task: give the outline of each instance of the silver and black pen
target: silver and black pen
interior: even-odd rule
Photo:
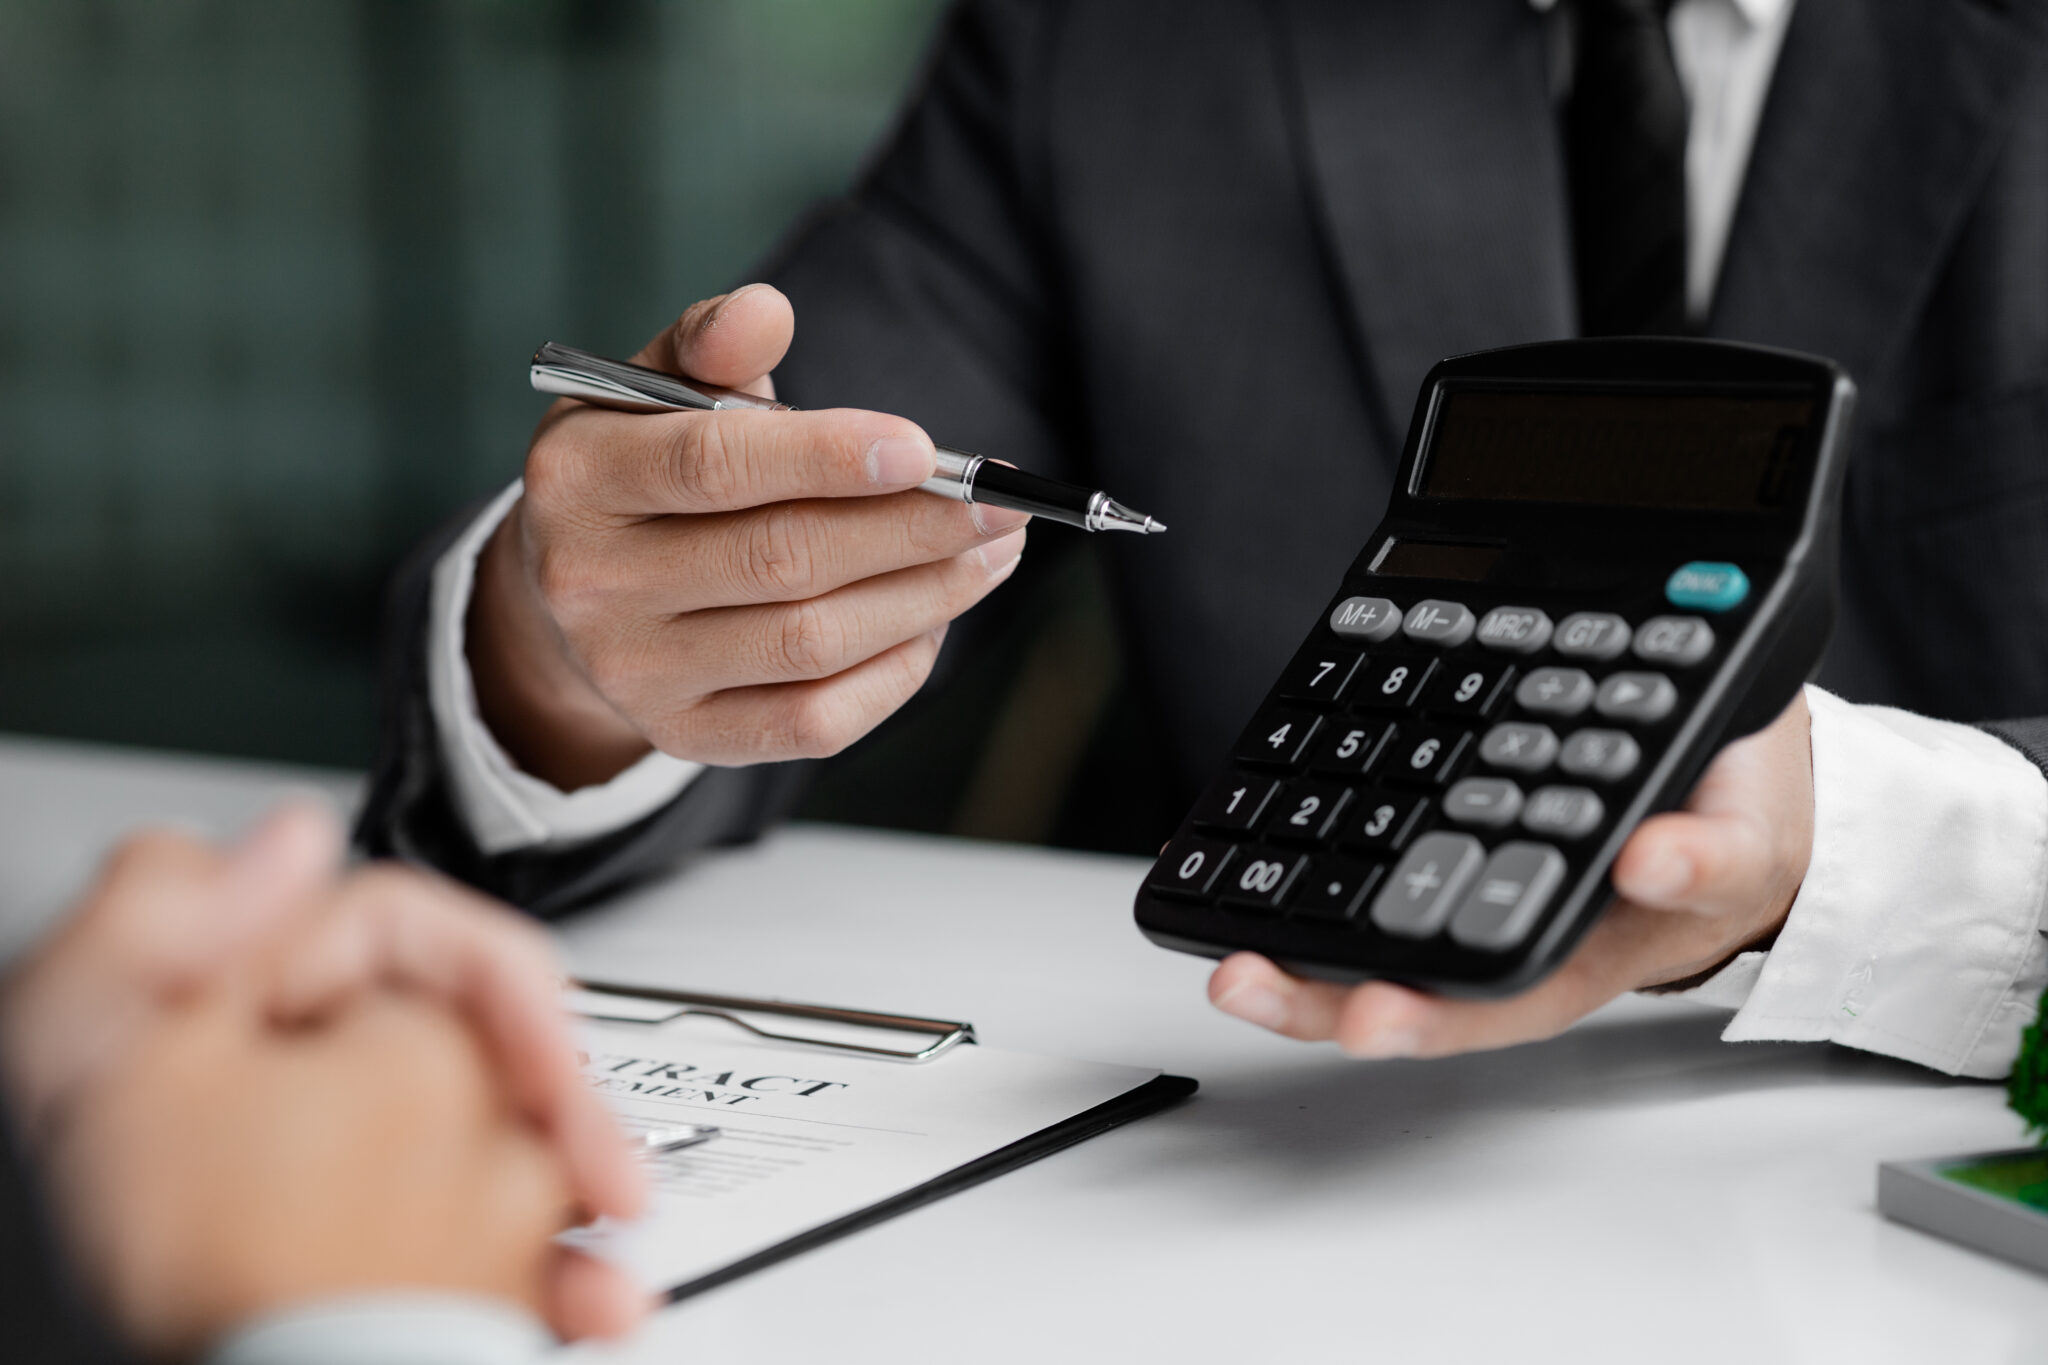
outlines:
[[[938,446],[936,474],[920,485],[921,490],[960,501],[1004,507],[1090,531],[1114,530],[1156,535],[1168,529],[1162,522],[1126,507],[1103,492],[1035,475],[978,455]],[[732,409],[793,410],[788,404],[589,354],[551,342],[542,345],[532,359],[530,376],[533,389],[624,411],[649,412]]]

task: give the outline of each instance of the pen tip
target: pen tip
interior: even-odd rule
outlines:
[[[1143,532],[1147,534],[1157,534],[1164,533],[1168,528],[1164,523],[1148,516],[1145,521]]]

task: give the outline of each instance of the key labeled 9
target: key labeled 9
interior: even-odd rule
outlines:
[[[1421,702],[1422,708],[1437,714],[1477,717],[1489,716],[1507,693],[1513,672],[1512,666],[1490,661],[1459,661],[1448,664],[1438,673]]]

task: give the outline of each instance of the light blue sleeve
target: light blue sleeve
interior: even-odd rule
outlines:
[[[262,1317],[240,1327],[213,1351],[205,1365],[533,1365],[555,1350],[555,1338],[536,1318],[514,1305],[483,1297],[423,1292],[387,1292],[318,1301]]]

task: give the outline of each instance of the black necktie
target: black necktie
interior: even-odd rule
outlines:
[[[1673,0],[1576,0],[1574,74],[1564,118],[1582,335],[1676,334],[1685,331],[1686,237],[1685,157],[1689,112],[1664,23]]]

